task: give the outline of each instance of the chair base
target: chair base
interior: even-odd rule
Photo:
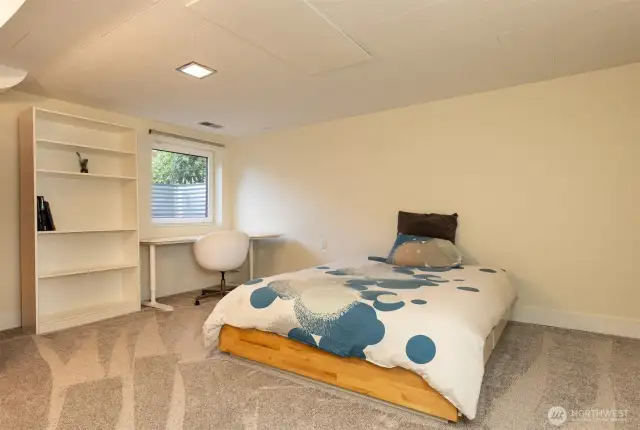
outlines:
[[[194,305],[196,306],[200,305],[200,300],[211,297],[218,296],[223,296],[238,286],[232,285],[227,285],[225,277],[225,272],[221,272],[222,274],[221,284],[217,286],[220,289],[203,289],[200,295],[197,296],[194,301]]]
[[[238,286],[227,285],[226,287],[227,289],[223,291],[220,289],[205,289],[201,290],[201,294],[197,296],[194,300],[194,305],[200,305],[200,300],[205,299],[211,297],[220,296],[224,296]]]

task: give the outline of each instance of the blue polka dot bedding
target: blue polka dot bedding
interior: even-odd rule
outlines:
[[[357,261],[327,264],[300,271],[251,280],[223,297],[204,324],[205,343],[210,347],[216,346],[221,327],[226,324],[240,328],[253,328],[278,334],[343,357],[359,357],[382,367],[402,367],[418,374],[450,401],[470,420],[475,417],[484,370],[484,344],[486,338],[516,300],[516,292],[504,270],[482,266],[466,265],[449,268],[409,267],[387,264],[385,258],[371,257]]]

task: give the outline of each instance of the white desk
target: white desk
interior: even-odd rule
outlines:
[[[140,245],[149,245],[149,273],[150,295],[150,300],[142,303],[145,306],[152,307],[166,311],[173,311],[173,307],[156,302],[156,246],[192,243],[196,242],[201,236],[187,236],[185,237],[170,237],[147,239],[140,239]],[[254,242],[257,240],[272,239],[280,237],[280,234],[251,234],[250,237],[248,258],[249,260],[249,278],[254,279]]]

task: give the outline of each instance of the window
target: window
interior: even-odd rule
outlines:
[[[213,221],[213,185],[214,155],[213,151],[202,148],[185,144],[181,145],[157,142],[152,149],[152,176],[151,207],[152,219],[154,223],[164,224],[185,223],[204,223]]]

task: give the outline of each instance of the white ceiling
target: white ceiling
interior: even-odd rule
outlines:
[[[237,135],[348,116],[483,91],[640,61],[640,0],[194,0],[29,0],[0,31],[0,64],[26,69],[31,75],[19,89],[89,105],[197,128],[201,120],[225,125],[218,132]],[[194,60],[215,69],[219,72],[201,81],[178,73],[173,69]]]

